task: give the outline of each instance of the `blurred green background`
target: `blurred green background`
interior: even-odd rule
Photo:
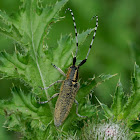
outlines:
[[[61,16],[66,16],[65,18],[53,25],[51,30],[48,36],[48,45],[53,47],[57,46],[57,41],[60,37],[61,34],[68,34],[72,33],[74,38],[74,29],[72,19],[70,13],[65,13],[65,9],[69,7],[73,10],[77,26],[78,33],[86,29],[95,27],[95,20],[91,20],[92,16],[97,15],[99,16],[99,24],[98,29],[92,49],[89,56],[86,64],[81,67],[80,72],[80,77],[81,81],[85,81],[89,78],[93,77],[93,75],[97,76],[103,73],[106,74],[113,74],[118,73],[118,76],[104,83],[94,90],[94,94],[98,97],[100,101],[108,105],[110,105],[112,101],[111,95],[113,95],[117,83],[120,76],[120,78],[124,88],[125,93],[130,94],[130,80],[134,65],[135,61],[140,66],[140,12],[139,8],[140,4],[140,0],[85,0],[70,0],[65,6],[60,13]],[[10,90],[12,83],[20,85],[19,81],[14,80],[0,80],[0,99],[6,99],[11,97]],[[0,0],[0,9],[8,14],[17,12],[19,5],[19,0]],[[11,54],[14,50],[15,43],[12,40],[0,35],[0,49],[1,51],[5,50]],[[78,60],[84,59],[88,50],[92,36],[93,35],[89,35],[89,36],[83,45],[79,46],[78,56]],[[0,116],[0,140],[7,140],[16,139],[12,132],[6,132],[6,130],[1,127],[3,125],[4,119],[2,116]],[[52,4],[56,2],[56,0],[44,0],[43,3],[44,7],[47,4]],[[93,99],[94,104],[98,102]]]

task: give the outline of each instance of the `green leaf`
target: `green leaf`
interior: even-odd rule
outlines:
[[[38,135],[45,135],[46,132],[47,134],[48,129],[52,129],[51,127],[49,128],[48,127],[52,122],[52,118],[50,110],[48,109],[48,105],[46,104],[45,106],[47,107],[42,107],[37,104],[36,99],[32,93],[25,94],[22,90],[15,87],[12,90],[12,94],[13,96],[12,101],[7,101],[1,100],[0,103],[0,113],[6,115],[7,121],[5,122],[5,126],[10,130],[18,131],[23,133],[26,138],[32,138],[32,139],[37,137],[38,139]]]
[[[134,132],[136,132],[137,135],[139,133],[140,136],[140,121],[139,120],[135,120],[134,122],[133,120],[133,125],[131,126],[131,130],[132,128]]]
[[[113,114],[111,109],[106,105],[100,102],[96,96],[96,98],[97,100],[105,113],[106,118],[108,118],[108,119],[113,117]]]
[[[131,121],[136,119],[140,113],[140,69],[138,65],[136,64],[135,63],[134,69],[134,73],[132,77],[132,94],[129,98],[126,104],[123,109],[123,111],[120,116],[121,118],[122,116],[122,118],[127,120],[128,124],[131,124]]]
[[[0,139],[7,140],[13,139],[12,135],[9,135],[9,132],[7,135],[7,132],[5,128],[3,126],[4,120],[5,122],[4,116],[0,115],[0,127],[1,125],[0,130],[1,136],[0,134]]]
[[[113,97],[113,103],[111,108],[112,108],[114,116],[117,117],[121,112],[123,108],[123,102],[124,94],[122,85],[120,81],[121,80],[119,80],[117,85],[115,93]]]
[[[85,96],[87,96],[91,91],[92,93],[93,88],[97,87],[97,86],[106,81],[110,79],[111,78],[112,78],[118,74],[111,75],[109,74],[107,75],[102,74],[100,75],[99,75],[96,79],[94,75],[94,77],[89,79],[90,80],[84,83],[82,83],[82,84],[79,91],[80,93],[77,94],[77,100],[81,101],[82,102]]]
[[[12,22],[12,19],[5,13],[0,10],[0,33],[6,35],[4,36],[8,36],[8,37],[13,39],[17,41],[19,44],[20,42],[20,41],[22,38],[21,34],[20,34],[18,29],[17,31],[17,27],[16,29]]]
[[[7,32],[0,32],[3,34],[9,37],[10,37],[20,44],[23,50],[22,54],[16,51],[13,55],[7,54],[6,52],[2,52],[0,56],[0,59],[3,65],[1,65],[0,70],[4,75],[5,76],[13,78],[19,78],[25,81],[28,85],[32,87],[35,94],[40,95],[42,94],[39,88],[37,87],[46,87],[49,83],[50,78],[47,78],[48,74],[51,70],[50,69],[50,61],[46,59],[46,56],[42,49],[43,45],[43,40],[46,35],[46,30],[50,23],[55,22],[56,22],[56,18],[59,19],[58,14],[58,13],[68,0],[63,0],[59,2],[55,2],[57,3],[55,5],[47,6],[44,8],[39,7],[38,2],[37,0],[31,1],[25,0],[23,2],[20,10],[16,15],[8,16],[2,12],[0,12],[0,16],[2,20],[2,21],[6,21],[5,24],[10,24],[11,28],[10,31],[4,30]],[[46,95],[48,99],[50,97],[47,92],[46,90],[44,95]],[[38,14],[38,10],[40,11]],[[55,77],[58,78],[58,76]],[[45,68],[47,67],[48,69]],[[48,73],[45,72],[47,71]],[[51,107],[51,102],[50,105]]]

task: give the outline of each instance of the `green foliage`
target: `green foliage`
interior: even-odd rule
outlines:
[[[44,139],[46,138],[45,133],[48,133],[45,131],[48,131],[47,128],[52,118],[50,111],[47,107],[42,107],[37,104],[36,101],[35,97],[31,93],[25,94],[22,90],[15,87],[12,90],[12,96],[13,94],[12,100],[6,101],[2,100],[0,103],[0,113],[4,115],[5,114],[7,118],[5,125],[9,130],[13,130],[19,132],[21,132],[22,135],[27,137],[29,139],[35,139],[35,138],[39,139]]]
[[[0,128],[0,133],[1,131],[0,139],[7,140],[9,140],[11,138],[13,137],[10,137],[8,134],[7,136],[7,131],[6,133],[5,128],[1,127]],[[0,125],[4,126],[3,125],[4,121],[4,116],[0,115]]]
[[[20,78],[24,80],[29,86],[34,87],[33,92],[38,95],[39,95],[40,92],[38,86],[45,87],[46,87],[46,83],[50,83],[50,79],[46,76],[51,72],[50,67],[46,67],[51,63],[50,61],[51,57],[48,61],[47,57],[44,52],[43,46],[46,48],[43,43],[44,41],[45,36],[49,31],[48,27],[50,27],[50,24],[59,20],[60,18],[58,15],[58,13],[64,5],[68,0],[63,0],[51,6],[47,6],[44,8],[38,5],[40,5],[38,1],[29,1],[25,0],[22,4],[20,10],[17,14],[10,17],[5,14],[1,11],[1,21],[5,26],[1,26],[0,32],[15,40],[20,45],[23,52],[22,54],[16,50],[14,54],[12,55],[2,52],[1,55],[0,60],[1,60],[3,64],[0,69],[1,73],[3,73],[5,77],[6,76],[13,78]],[[6,26],[10,26],[9,30],[5,27]],[[47,96],[49,96],[48,95],[47,91],[45,91]],[[50,55],[53,56],[53,54]],[[8,68],[8,70],[5,69]]]
[[[140,74],[140,69],[138,65],[136,63],[134,67],[134,72],[131,79],[131,94],[128,98],[128,100],[124,94],[124,93],[122,85],[120,81],[120,79],[117,85],[115,93],[113,97],[113,103],[111,107],[112,108],[110,108],[103,104],[99,102],[105,113],[105,116],[108,118],[113,118],[116,123],[118,122],[122,122],[126,124],[128,128],[130,128],[134,133],[134,138],[139,137],[140,137],[140,125],[139,121],[140,109]]]
[[[52,67],[51,63],[53,63],[62,69],[63,71],[71,65],[72,61],[72,52],[75,52],[76,46],[75,38],[70,35],[62,35],[58,41],[56,47],[47,44],[48,35],[52,24],[60,20],[59,12],[69,0],[62,0],[54,4],[43,7],[41,2],[38,0],[21,0],[20,5],[19,12],[16,13],[9,16],[4,12],[0,11],[0,33],[10,38],[15,41],[17,45],[13,54],[9,54],[5,51],[0,53],[0,72],[3,78],[18,79],[24,83],[26,87],[30,87],[28,91],[25,91],[18,87],[14,86],[11,91],[12,95],[12,98],[8,100],[0,100],[0,114],[6,116],[6,121],[4,124],[7,129],[22,133],[23,139],[34,139],[38,140],[51,139],[67,139],[68,137],[74,139],[104,139],[104,138],[108,139],[113,138],[114,134],[117,135],[117,138],[127,139],[131,137],[135,139],[140,137],[140,123],[139,119],[140,111],[140,67],[135,63],[134,70],[131,80],[131,95],[127,98],[123,90],[123,89],[120,79],[117,85],[115,93],[113,97],[113,103],[111,108],[101,102],[97,99],[102,108],[100,114],[96,106],[93,105],[88,95],[93,93],[93,89],[103,82],[115,76],[116,75],[101,75],[95,78],[94,77],[83,83],[82,82],[76,98],[79,102],[79,114],[86,116],[88,118],[79,118],[76,114],[76,107],[74,104],[69,115],[62,126],[58,128],[55,127],[53,121],[53,115],[56,99],[54,99],[47,104],[41,105],[37,104],[37,99],[41,97],[41,100],[48,100],[54,93],[59,92],[59,85],[43,91],[38,87],[48,87],[51,83],[64,78]],[[87,37],[94,29],[89,29],[78,34],[79,46],[83,43]],[[105,113],[106,120],[102,120],[100,116],[104,115],[102,111],[103,110]],[[109,133],[106,137],[107,129]]]
[[[36,0],[32,1],[24,0],[21,3],[19,12],[10,16],[0,10],[0,33],[8,37],[13,39],[20,47],[20,49],[15,48],[15,52],[13,54],[9,54],[5,52],[0,52],[0,59],[1,63],[0,67],[0,71],[4,79],[5,78],[14,78],[19,79],[25,83],[31,89],[27,94],[19,88],[14,86],[12,89],[12,99],[7,101],[2,99],[0,102],[0,114],[5,115],[7,119],[6,120],[5,125],[8,129],[20,132],[25,139],[38,139],[43,140],[48,138],[53,139],[59,133],[55,127],[53,123],[53,113],[55,104],[55,100],[48,103],[44,105],[39,105],[37,102],[37,98],[41,96],[41,100],[45,100],[50,98],[54,94],[58,88],[52,88],[48,90],[43,91],[38,87],[47,87],[53,82],[57,80],[62,78],[58,72],[52,67],[51,63],[55,64],[64,70],[71,65],[72,59],[71,53],[75,50],[75,46],[76,42],[74,37],[73,39],[71,35],[62,35],[58,41],[58,46],[54,48],[52,46],[48,46],[46,40],[52,24],[60,20],[59,12],[68,0],[62,0],[54,5],[43,7],[40,1]],[[77,99],[79,100],[81,109],[79,113],[83,114],[88,117],[91,117],[95,115],[95,108],[89,100],[88,102],[85,98],[93,89],[101,83],[111,78],[116,75],[100,75],[99,77],[90,79],[90,80],[82,84],[78,94]],[[78,122],[83,122],[83,118],[76,117],[75,109],[75,105],[71,111],[69,116],[66,120],[62,128],[66,132],[71,131],[75,132],[79,130]],[[87,36],[95,29],[88,29],[78,35],[79,45],[83,43]],[[69,124],[73,123],[73,125]]]

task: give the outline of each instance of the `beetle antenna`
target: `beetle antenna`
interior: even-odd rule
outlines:
[[[76,62],[76,58],[78,50],[78,44],[77,31],[76,24],[73,12],[72,11],[70,8],[66,9],[65,13],[68,9],[71,13],[71,15],[72,17],[75,30],[76,44],[76,49],[75,56],[73,58],[73,64],[74,66]]]
[[[93,43],[96,35],[96,33],[98,26],[98,16],[96,15],[97,16],[93,16],[92,19],[95,17],[96,17],[96,25],[94,31],[93,37],[91,41],[89,49],[85,59],[81,61],[81,63],[77,66],[79,67],[84,64],[87,60],[89,54]]]

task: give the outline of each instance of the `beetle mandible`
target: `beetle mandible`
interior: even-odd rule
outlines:
[[[94,31],[93,37],[91,42],[90,45],[88,52],[85,59],[81,61],[79,65],[78,66],[74,65],[76,64],[76,58],[78,50],[78,43],[77,32],[75,20],[72,10],[69,8],[65,10],[67,11],[68,9],[71,13],[74,25],[75,30],[76,42],[76,52],[74,57],[73,58],[73,62],[72,67],[71,65],[68,69],[68,71],[66,75],[60,68],[53,64],[52,64],[54,68],[56,68],[62,75],[66,76],[66,79],[64,80],[59,80],[53,83],[49,86],[42,89],[47,89],[54,85],[54,84],[62,82],[61,88],[60,89],[60,93],[57,93],[52,96],[48,101],[40,102],[38,103],[42,104],[47,103],[52,99],[57,96],[58,96],[58,98],[55,106],[54,119],[54,123],[57,127],[61,125],[67,117],[74,102],[77,104],[76,113],[79,117],[85,117],[78,114],[78,103],[75,97],[79,89],[80,85],[78,82],[78,71],[81,66],[86,62],[92,46],[96,33],[98,25],[98,16],[95,16],[92,18],[96,17],[96,25]]]

